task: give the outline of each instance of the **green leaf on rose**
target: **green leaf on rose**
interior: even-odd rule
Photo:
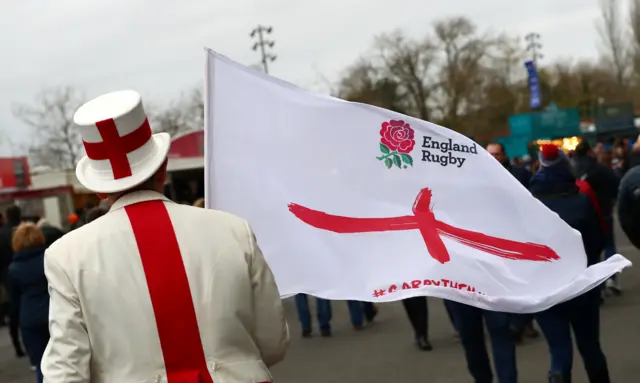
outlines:
[[[385,160],[385,164],[388,169],[390,169],[392,167],[393,163],[391,159],[390,158],[386,158]]]
[[[393,162],[398,168],[402,168],[402,161],[399,155],[398,154],[394,154],[393,157]]]
[[[413,160],[411,156],[407,154],[401,154],[402,161],[407,164],[411,166],[413,166]]]
[[[385,144],[381,143],[379,143],[381,152],[385,154],[389,154],[390,152],[390,150]]]

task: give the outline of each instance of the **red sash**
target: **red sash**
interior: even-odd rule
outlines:
[[[170,217],[163,201],[155,200],[126,206],[125,210],[130,220],[142,263],[154,312],[167,375],[168,383],[213,383],[208,369],[188,280],[180,250]]]
[[[597,213],[598,219],[600,224],[602,228],[605,233],[609,231],[609,229],[607,226],[598,201],[597,196],[587,181],[582,179],[576,180],[576,184],[579,188],[580,193],[587,195],[591,201]]]

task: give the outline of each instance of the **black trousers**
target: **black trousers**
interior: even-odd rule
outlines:
[[[36,367],[38,377],[37,382],[42,383],[42,377],[40,367],[41,361],[50,337],[49,331],[47,322],[41,325],[29,327],[21,329],[22,338],[28,355],[32,365]]]
[[[423,337],[428,340],[428,306],[426,297],[415,297],[411,298],[405,299],[402,302],[406,311],[414,331],[416,338]]]
[[[19,322],[18,315],[12,314],[9,320],[9,331],[12,343],[15,351],[17,355],[22,355],[25,354],[20,341],[19,330]]]
[[[16,306],[15,302],[9,302],[5,304],[1,304],[4,306],[0,310],[0,315],[4,316],[8,314],[9,320],[9,332],[12,343],[15,351],[17,355],[23,355],[24,353],[20,340],[19,329],[19,310],[16,310]],[[6,291],[9,292],[9,286],[5,284]]]

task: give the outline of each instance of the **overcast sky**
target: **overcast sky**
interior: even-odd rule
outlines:
[[[375,35],[400,28],[412,36],[422,36],[431,30],[431,21],[447,16],[464,15],[474,20],[480,28],[522,36],[532,30],[541,34],[545,61],[566,57],[596,57],[599,45],[595,21],[599,16],[598,0],[267,0],[52,0],[3,1],[0,12],[0,129],[14,141],[25,146],[31,133],[11,115],[11,102],[29,102],[44,88],[71,84],[91,97],[110,91],[126,88],[136,89],[150,102],[163,103],[200,84],[203,77],[204,59],[203,47],[207,46],[247,65],[258,63],[259,55],[251,50],[252,42],[248,34],[258,23],[274,26],[275,52],[279,57],[270,70],[273,75],[309,88],[328,89],[322,78],[335,80],[342,70],[368,49]],[[0,154],[11,154],[11,146],[4,142],[0,147]]]

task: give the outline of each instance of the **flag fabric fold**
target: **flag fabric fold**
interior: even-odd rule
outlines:
[[[632,263],[619,254],[588,269],[580,235],[534,197],[477,143],[449,129],[384,109],[316,94],[243,66],[206,49],[205,123],[206,193],[208,207],[228,211],[248,220],[255,232],[283,296],[305,293],[324,298],[385,302],[420,295],[440,297],[491,310],[519,313],[538,312],[587,291]]]

